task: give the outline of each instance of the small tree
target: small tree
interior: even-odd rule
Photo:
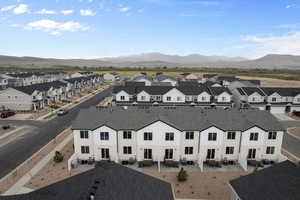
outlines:
[[[54,162],[59,163],[63,161],[64,157],[62,153],[58,151],[56,151],[55,154],[54,159],[53,157]]]
[[[187,175],[188,177],[187,171],[182,168],[181,168],[178,174],[177,179],[178,181],[182,182],[187,180]]]

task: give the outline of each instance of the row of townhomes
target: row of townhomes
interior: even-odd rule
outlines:
[[[26,86],[34,84],[44,83],[51,82],[59,80],[61,80],[69,78],[69,75],[65,72],[24,72],[20,73],[10,73],[0,74],[0,78],[6,80],[6,87],[15,87]]]
[[[135,83],[131,84],[129,82],[121,86],[115,86],[113,90],[113,94],[114,104],[123,106],[128,105],[156,106],[154,105],[175,106],[187,106],[185,105],[193,106],[216,107],[233,107],[232,95],[229,89],[224,87],[208,87],[204,84],[197,83],[195,84],[187,84],[187,82],[181,82],[184,84],[179,84],[179,86],[144,86]]]
[[[59,81],[55,81],[24,86],[14,87],[9,87],[0,91],[0,102],[1,110],[3,110],[28,111],[35,110],[44,108],[44,107],[68,98],[84,90],[94,87],[102,82],[102,77],[96,75],[92,76],[66,79]]]
[[[282,141],[285,130],[277,119],[267,111],[253,110],[221,109],[204,109],[197,107],[153,107],[149,108],[135,107],[95,107],[81,110],[72,127],[73,130],[75,153],[69,161],[69,164],[83,160],[111,160],[120,163],[124,161],[133,160],[139,162],[151,161],[159,163],[165,161],[180,162],[184,160],[198,165],[201,170],[203,170],[203,163],[207,161],[233,161],[240,164],[243,169],[247,170],[247,164],[249,160],[254,161],[268,160],[269,161],[281,161],[283,158],[281,151]]]
[[[236,98],[237,96],[238,104],[242,107],[252,107],[257,108],[261,110],[266,110],[272,113],[289,113],[295,111],[300,111],[300,88],[280,88],[258,87],[241,87],[231,91],[235,94]]]

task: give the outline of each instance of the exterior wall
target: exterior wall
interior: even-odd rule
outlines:
[[[144,149],[152,149],[152,156],[154,161],[163,161],[164,157],[165,149],[173,149],[173,159],[179,161],[180,155],[180,147],[181,131],[178,130],[160,121],[158,121],[144,128],[139,130],[136,132],[137,136],[137,160],[139,161],[144,160]],[[166,132],[170,132],[174,133],[174,141],[167,141],[165,140],[165,136]],[[144,132],[152,132],[152,141],[145,141],[144,138]]]
[[[200,142],[199,146],[200,146],[199,155],[202,161],[205,161],[206,159],[208,149],[215,149],[215,160],[216,160],[220,161],[222,158],[223,151],[222,153],[224,138],[224,131],[221,130],[215,127],[211,127],[207,129],[200,132]],[[209,141],[208,138],[209,133],[217,133],[216,141]]]
[[[163,95],[163,102],[166,103],[184,103],[185,101],[185,95],[181,92],[175,88],[172,89]],[[171,97],[171,101],[167,101],[167,97]],[[180,100],[178,99],[179,97],[180,99]]]
[[[137,159],[137,136],[136,132],[132,130],[131,132],[132,138],[130,139],[124,139],[123,134],[123,132],[126,130],[120,130],[122,131],[118,131],[118,149],[119,159],[120,161],[125,160],[127,160],[131,158],[136,159]],[[130,146],[132,149],[132,154],[124,154],[123,149],[124,146]]]
[[[295,96],[292,101],[293,104],[300,104],[300,94],[296,96]]]
[[[80,130],[73,130],[74,144],[74,153],[78,155],[78,159],[84,160],[88,160],[90,158],[94,157],[95,153],[94,148],[94,140],[93,131],[89,130],[88,131],[88,138],[80,138]],[[82,154],[81,151],[81,146],[89,146],[90,153],[88,154]]]
[[[114,130],[106,126],[103,126],[93,131],[93,135],[94,145],[93,149],[95,158],[95,160],[103,160],[101,156],[101,149],[104,148],[108,148],[109,150],[110,159],[113,161],[118,161],[118,152],[117,154],[118,149],[116,148],[117,146],[117,131]],[[109,140],[100,140],[100,132],[108,132],[109,134]]]
[[[267,102],[270,103],[279,103],[283,102],[282,99],[282,98],[279,94],[275,93],[267,97]],[[272,101],[272,98],[276,98],[276,101]]]
[[[255,92],[255,93],[252,94],[248,96],[248,102],[251,103],[260,103],[264,102],[264,97],[259,94]]]
[[[190,74],[186,76],[185,79],[190,80],[194,80],[199,78],[194,74]]]
[[[115,97],[116,97],[116,101],[125,101],[126,102],[130,101],[130,95],[124,91],[119,91],[121,92],[117,93]],[[123,100],[121,99],[121,96],[124,96],[126,98]]]
[[[223,102],[226,103],[224,102],[228,103],[231,102],[231,95],[226,92],[223,92],[223,93],[217,96],[216,95],[217,102]],[[225,99],[225,101],[222,100],[223,96]]]
[[[231,131],[236,133],[235,139],[229,139],[227,138],[228,132],[232,132],[230,131],[228,131],[224,133],[224,137],[223,139],[224,143],[223,144],[223,148],[222,153],[223,151],[222,159],[233,160],[238,160],[239,154],[239,148],[241,136],[241,131]],[[226,147],[233,147],[234,149],[234,150],[233,154],[226,154]]]
[[[145,86],[151,86],[151,83],[153,83],[149,80],[142,78],[135,80],[137,82],[144,82],[145,84]]]
[[[147,93],[144,91],[143,91],[137,94],[137,101],[142,102],[150,102],[150,98],[151,96]],[[145,99],[142,99],[143,96]]]
[[[107,73],[103,75],[104,80],[109,81],[115,81],[115,76],[109,73]]]
[[[180,155],[180,159],[186,158],[185,159],[188,161],[197,161],[199,149],[199,141],[200,135],[199,131],[193,131],[194,133],[194,139],[186,139],[186,132],[188,131],[183,131],[181,134]],[[193,147],[193,154],[185,154],[185,147]]]
[[[8,88],[8,89],[1,91],[0,92],[0,107],[5,109],[25,111],[28,111],[33,109],[33,101],[32,96],[29,95],[18,91],[12,88]]]
[[[211,95],[210,95],[206,92],[201,93],[199,96],[198,94],[197,101],[200,102],[210,102],[211,100]],[[202,100],[202,97],[205,97],[205,101]]]

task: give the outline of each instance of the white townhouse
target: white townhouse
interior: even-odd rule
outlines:
[[[81,110],[72,127],[73,131],[75,152],[71,159],[76,160],[87,160],[91,159],[100,160],[112,160],[118,162],[133,160],[140,162],[146,161],[161,162],[168,160],[176,162],[184,161],[193,161],[203,170],[203,163],[210,160],[219,161],[230,160],[238,162],[246,171],[248,160],[267,160],[278,161],[282,159],[281,150],[283,136],[285,130],[277,119],[268,112],[256,110],[216,109],[206,109],[187,107],[168,108],[156,107],[149,109],[144,109],[136,107],[113,107],[109,108],[93,108]]]
[[[169,83],[173,86],[175,86],[177,83],[177,79],[171,76],[165,75],[163,74],[159,74],[161,75],[158,75],[155,77],[155,81],[159,82],[168,83]]]
[[[193,106],[216,107],[232,107],[233,105],[231,92],[227,88],[223,87],[206,87],[201,84],[195,83],[185,83],[175,87],[171,86],[141,86],[131,85],[119,86],[115,86],[113,90],[113,97],[115,105],[124,106],[136,105],[139,106],[147,106],[151,105],[162,106]]]
[[[110,73],[105,73],[103,76],[104,81],[107,81],[112,82],[118,80],[119,80],[120,77],[119,76],[116,72],[112,72]]]
[[[152,77],[144,75],[138,75],[140,76],[136,76],[132,78],[132,81],[137,82],[141,82],[145,83],[145,86],[151,86],[153,81]]]
[[[243,87],[241,88],[236,88],[234,94],[237,99],[240,103],[240,106],[243,107],[248,105],[249,106],[257,108],[261,110],[266,110],[272,113],[289,113],[295,111],[300,111],[300,88],[277,88],[255,87]]]

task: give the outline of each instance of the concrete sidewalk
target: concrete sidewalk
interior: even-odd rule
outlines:
[[[13,185],[10,189],[6,191],[3,195],[13,195],[27,193],[33,190],[30,189],[23,186],[25,185],[25,184],[30,181],[31,178],[35,175],[45,166],[46,166],[49,161],[53,159],[53,155],[54,156],[56,151],[61,151],[64,147],[67,144],[73,139],[73,135],[71,134],[63,140],[58,146],[47,155],[39,162],[27,173]]]

